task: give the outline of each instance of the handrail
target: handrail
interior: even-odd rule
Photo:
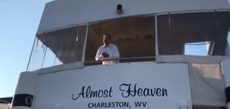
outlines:
[[[143,57],[130,57],[126,58],[114,59],[109,59],[94,61],[87,61],[83,63],[87,66],[88,65],[97,65],[102,63],[102,61],[112,61],[110,60],[114,61],[118,61],[118,63],[131,62],[136,62],[151,61],[156,61],[153,59],[157,58],[154,56],[147,56]]]

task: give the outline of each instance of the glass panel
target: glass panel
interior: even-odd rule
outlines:
[[[48,48],[46,46],[46,54],[44,60],[42,64],[42,68],[49,67],[54,65],[54,60],[56,57],[54,53]]]
[[[30,61],[29,61],[27,70],[29,71],[38,69],[42,67],[42,62],[44,58],[45,54],[45,47],[44,45],[39,39],[35,38],[34,47],[33,47],[31,56]]]
[[[89,30],[89,35],[87,40],[87,44],[85,58],[86,63],[93,62],[91,63],[95,62],[95,56],[98,49],[102,44],[103,46],[103,35],[106,34],[110,35],[111,37],[112,44],[115,44],[119,50],[120,56],[119,62],[128,62],[149,61],[155,61],[155,57],[154,59],[155,53],[155,17],[153,16],[144,17],[140,16],[134,16],[136,17],[131,17],[115,19],[106,21],[102,21],[99,23],[91,24]],[[101,62],[96,63],[101,65]],[[85,65],[89,65],[90,64],[85,64]]]
[[[207,44],[209,43],[205,42],[199,42],[197,43],[186,43],[185,46],[185,55],[192,55],[207,56],[208,55],[207,48]]]
[[[64,64],[56,57],[53,64],[55,67],[55,65],[59,65]]]
[[[228,38],[227,39],[229,44],[230,42],[230,32],[228,32]]]
[[[228,36],[227,43],[228,41],[226,48],[226,53],[225,51],[226,56],[230,56],[230,44],[229,46],[230,42],[230,32],[228,32]]]
[[[28,69],[29,71],[38,69],[52,66],[57,65],[70,63],[82,61],[82,56],[84,48],[85,39],[87,30],[87,25],[83,25],[85,26],[79,26],[71,28],[56,31],[48,33],[45,34],[37,37],[36,40],[34,48],[32,52],[31,58]]]
[[[207,42],[211,42],[212,48],[212,52],[210,52],[210,55],[223,55],[225,54],[225,50],[227,34],[226,33],[230,22],[229,21],[229,13],[225,12],[208,12],[204,13],[193,13],[179,14],[175,14],[161,15],[157,17],[158,21],[157,24],[158,28],[158,41],[159,55],[182,55],[189,51],[184,51],[189,48],[192,49],[192,47],[187,45],[193,43]],[[200,52],[197,54],[206,54],[206,43],[205,45],[197,47],[192,51],[193,53]]]

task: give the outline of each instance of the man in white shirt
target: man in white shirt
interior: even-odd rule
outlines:
[[[118,62],[116,61],[120,58],[120,54],[118,50],[117,46],[111,43],[111,36],[106,34],[104,35],[103,36],[103,41],[104,45],[100,46],[97,51],[95,58],[95,60],[104,60],[106,61],[102,61],[103,66],[104,65],[109,64],[113,64]]]

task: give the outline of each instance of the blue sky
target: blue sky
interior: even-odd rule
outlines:
[[[53,0],[1,0],[0,3],[0,50],[1,50],[0,54],[1,58],[0,69],[0,97],[2,97],[13,96],[17,83],[20,72],[25,71],[29,57],[31,49],[35,35],[45,4],[46,3]],[[206,51],[206,49],[205,45],[201,47],[188,47],[189,49],[190,50],[186,52],[189,54],[196,52],[202,55],[206,54],[205,49]],[[53,61],[53,56],[52,59]]]
[[[0,3],[0,51],[1,60],[0,67],[0,97],[11,96],[13,96],[20,72],[25,71],[29,57],[32,45],[37,29],[45,3],[50,1],[52,0],[1,0]]]

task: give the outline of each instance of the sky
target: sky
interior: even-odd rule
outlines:
[[[4,97],[13,96],[14,94],[18,79],[20,73],[26,70],[27,65],[32,47],[34,39],[39,23],[45,4],[46,3],[53,0],[0,0],[0,57],[1,61],[0,66],[0,97]],[[186,46],[187,49],[186,54],[198,53],[195,55],[206,55],[206,46]],[[48,62],[53,64],[54,58],[49,50],[47,53],[48,58],[50,56],[51,61]]]
[[[39,23],[45,4],[52,0],[0,0],[0,54],[1,58],[0,56],[1,61],[0,66],[0,97],[2,97],[13,96],[14,94],[18,79],[20,72],[25,71],[34,39]]]

